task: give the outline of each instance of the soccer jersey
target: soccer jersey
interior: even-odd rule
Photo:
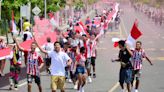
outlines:
[[[27,65],[26,63],[27,67],[27,74],[31,75],[38,76],[40,75],[40,71],[39,66],[42,62],[43,64],[43,60],[40,55],[39,56],[37,52],[32,53],[29,51],[24,51],[25,55],[28,55],[26,56],[27,58]]]
[[[82,46],[84,46],[86,50],[85,57],[87,58],[91,58],[91,47],[90,40],[85,41],[87,42],[83,42],[84,45]]]
[[[76,61],[77,61],[79,65],[85,66],[85,63],[86,59],[84,55],[80,54],[78,56],[77,54]]]
[[[91,47],[91,57],[96,57],[96,55],[97,43],[94,39],[93,41],[90,42],[92,42]]]
[[[133,64],[133,66],[134,70],[138,70],[142,68],[142,64],[143,58],[144,58],[146,57],[145,53],[146,52],[142,49],[138,50],[134,50],[133,55],[133,60],[132,58]]]

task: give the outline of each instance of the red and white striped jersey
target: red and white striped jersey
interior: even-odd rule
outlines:
[[[80,54],[76,56],[76,60],[78,63],[79,64],[83,66],[85,66],[85,63],[86,59],[84,55],[80,53]]]
[[[96,55],[97,43],[94,39],[93,41],[90,42],[92,42],[91,47],[91,57],[96,57]]]
[[[85,57],[87,58],[91,58],[91,48],[90,39],[89,39],[85,42],[83,42],[84,45],[82,46],[84,46],[86,50]]]
[[[27,59],[26,68],[27,66],[27,74],[34,75],[35,76],[39,76],[40,74],[39,65],[44,62],[43,61],[43,60],[40,55],[39,56],[37,52],[32,53],[29,51],[24,51],[25,54]]]
[[[133,53],[133,57],[132,61],[134,70],[140,70],[142,68],[142,64],[143,58],[147,57],[146,56],[145,51],[142,49],[138,50],[134,50]]]

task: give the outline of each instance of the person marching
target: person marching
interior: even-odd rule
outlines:
[[[119,76],[119,82],[122,89],[121,92],[125,92],[124,89],[124,83],[128,84],[127,85],[127,88],[128,92],[131,92],[131,88],[132,74],[132,65],[130,61],[130,59],[133,55],[132,51],[126,46],[125,41],[121,40],[117,43],[119,43],[119,47],[120,49],[119,54],[119,58],[115,60],[112,60],[112,62],[117,61],[121,63],[121,66]]]
[[[95,66],[97,54],[97,43],[95,39],[95,35],[93,33],[91,36],[91,64],[93,72],[93,78],[96,78],[96,75],[95,70],[96,70]]]
[[[85,47],[81,47],[80,49],[80,53],[76,58],[75,66],[74,67],[74,71],[77,71],[75,73],[78,77],[77,76],[78,80],[78,89],[77,87],[78,92],[84,92],[84,86],[86,82],[87,70],[86,72],[85,64],[86,60],[85,53],[86,50]]]
[[[40,71],[44,65],[44,63],[42,57],[35,51],[36,47],[36,43],[34,42],[31,43],[31,50],[26,50],[20,46],[18,42],[14,36],[13,38],[16,43],[16,46],[17,44],[19,50],[24,52],[25,62],[27,70],[27,78],[28,88],[28,92],[31,92],[32,83],[33,79],[35,79],[35,83],[37,84],[39,91],[40,92],[42,92],[41,82],[40,75]]]
[[[91,70],[91,48],[90,39],[84,34],[82,35],[83,39],[83,44],[80,46],[83,47],[86,49],[85,55],[86,59],[85,66],[87,68],[88,78],[88,82],[91,83],[92,81],[90,72]]]
[[[144,49],[142,49],[142,42],[141,41],[137,41],[136,43],[136,47],[134,51],[133,52],[132,62],[133,66],[133,74],[132,78],[133,76],[132,87],[135,79],[136,81],[135,88],[134,92],[138,92],[138,91],[140,80],[142,67],[143,59],[144,58],[151,64],[149,65],[153,65],[153,64],[150,60],[146,55]]]
[[[60,42],[56,41],[54,44],[54,50],[49,52],[44,50],[44,49],[41,48],[36,41],[35,39],[35,41],[37,44],[37,45],[41,52],[43,52],[43,53],[48,55],[51,59],[51,64],[50,68],[51,76],[51,86],[52,92],[56,92],[57,89],[59,89],[62,91],[60,92],[65,92],[65,71],[66,73],[65,68],[67,66],[71,66],[72,61],[71,60],[69,56],[63,51],[62,52]]]
[[[14,45],[13,48],[12,55],[10,61],[10,75],[9,79],[10,85],[9,90],[12,90],[14,86],[14,90],[18,90],[18,86],[19,78],[21,76],[19,76],[21,69],[21,54],[16,45]]]
[[[49,37],[47,37],[47,43],[43,46],[43,50],[44,49],[47,51],[53,51],[54,47],[53,43],[51,42],[51,38]],[[45,58],[46,69],[46,71],[49,75],[50,73],[50,68],[51,62],[51,58],[46,55],[45,56],[44,60]]]

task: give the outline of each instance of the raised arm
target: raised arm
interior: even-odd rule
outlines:
[[[129,49],[128,45],[126,43],[126,48],[131,56],[133,56],[133,52]]]
[[[35,38],[34,36],[34,40],[37,46],[40,50],[42,53],[47,54],[48,54],[48,52],[42,48],[41,49],[41,45],[40,47],[38,43]]]
[[[19,44],[16,38],[13,36],[13,40],[15,41],[17,46],[20,51],[24,51],[24,50]]]

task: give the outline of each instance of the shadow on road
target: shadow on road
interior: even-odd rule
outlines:
[[[4,77],[0,77],[0,88],[5,86],[9,85],[9,73],[7,73],[7,75],[6,73]],[[19,80],[22,80],[26,78],[26,67],[22,67],[21,69],[20,78]],[[0,90],[2,90],[1,88]]]

